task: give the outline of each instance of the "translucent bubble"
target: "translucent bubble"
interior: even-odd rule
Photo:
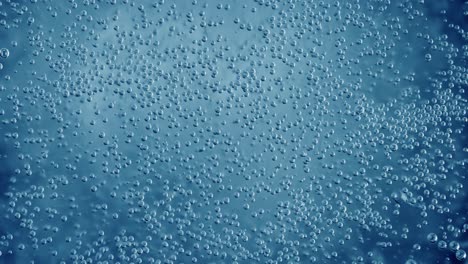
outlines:
[[[432,55],[430,54],[426,54],[425,57],[426,62],[427,61],[431,61],[432,59]]]
[[[441,249],[446,249],[448,245],[447,244],[444,240],[440,240],[437,244],[438,248]]]
[[[466,252],[462,249],[458,250],[457,250],[455,254],[457,259],[457,260],[461,261],[465,260],[467,256]]]
[[[427,240],[432,243],[436,243],[438,239],[438,236],[434,233],[430,233],[429,235],[428,233]]]
[[[449,248],[450,250],[455,252],[456,251],[460,249],[460,245],[459,243],[455,241],[451,241],[448,246],[449,246]]]
[[[5,59],[9,57],[10,53],[10,51],[6,48],[1,48],[0,51],[0,57]]]

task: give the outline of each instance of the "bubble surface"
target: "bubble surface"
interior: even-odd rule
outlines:
[[[466,3],[449,0],[404,1],[226,0],[214,2],[203,0],[15,1],[0,1],[0,136],[0,263],[402,263],[462,263],[466,261],[467,239],[467,86]]]

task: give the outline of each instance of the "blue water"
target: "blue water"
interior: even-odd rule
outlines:
[[[33,0],[27,1],[1,0],[0,11],[0,263],[301,263],[468,263],[467,131],[468,37],[468,4],[458,0],[423,0],[411,1],[377,0],[328,1],[230,0],[221,1],[181,0]]]

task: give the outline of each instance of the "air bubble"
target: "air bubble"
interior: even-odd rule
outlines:
[[[459,243],[455,241],[451,241],[448,246],[449,246],[449,248],[450,250],[455,252],[456,251],[460,249],[460,245]]]
[[[435,233],[431,233],[427,236],[427,240],[432,243],[436,243],[438,239],[438,237]]]
[[[7,59],[10,55],[10,51],[6,48],[1,48],[0,51],[0,57],[4,59]]]
[[[465,251],[461,249],[459,250],[457,250],[455,255],[456,255],[457,260],[462,261],[464,261],[466,259],[467,255]]]

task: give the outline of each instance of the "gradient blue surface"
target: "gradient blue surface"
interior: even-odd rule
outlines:
[[[437,0],[400,1],[392,0],[315,1],[239,0],[212,1],[158,0],[33,0],[27,1],[1,0],[0,11],[0,263],[271,263],[465,263],[468,248],[467,143],[467,26],[468,4],[463,1]]]

